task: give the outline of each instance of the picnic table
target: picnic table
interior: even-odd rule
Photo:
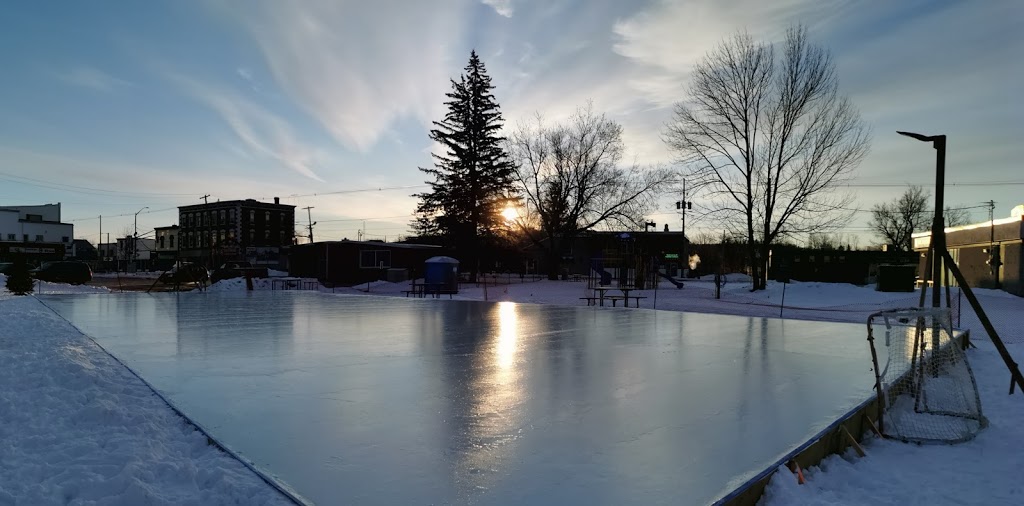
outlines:
[[[635,301],[635,307],[639,307],[639,300],[647,298],[646,296],[630,295],[630,292],[637,289],[628,287],[615,287],[599,286],[594,288],[594,296],[588,297],[581,297],[581,300],[587,300],[588,305],[598,304],[603,307],[606,299],[612,302],[613,307],[617,307],[617,301],[624,301],[624,307],[629,307],[629,302],[631,299]],[[609,291],[616,291],[621,293],[621,295],[608,294]]]
[[[423,298],[429,295],[435,298],[440,298],[440,295],[444,294],[448,294],[451,300],[453,294],[458,293],[458,290],[453,290],[446,288],[439,284],[416,283],[413,279],[410,289],[401,291],[408,297],[411,295],[414,297]]]

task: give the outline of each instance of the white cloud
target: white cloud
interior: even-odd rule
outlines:
[[[483,4],[487,5],[493,8],[499,15],[510,18],[512,17],[514,10],[512,6],[512,0],[481,0]]]
[[[313,170],[315,158],[313,149],[301,143],[293,132],[287,121],[252,102],[232,92],[214,87],[177,74],[170,74],[171,79],[179,84],[192,96],[218,113],[242,142],[255,153],[275,159],[289,168],[309,178],[323,181]]]
[[[449,41],[458,41],[468,24],[462,19],[471,12],[469,0],[455,0],[442,9],[429,2],[407,2],[396,0],[369,2],[349,0],[306,2],[282,0],[266,0],[231,4],[230,16],[241,20],[261,50],[267,66],[280,88],[347,148],[368,151],[395,119],[410,115],[428,125],[440,110],[449,79],[462,65],[468,55],[457,45],[453,46]]]
[[[118,88],[133,85],[130,82],[113,76],[94,67],[83,65],[78,65],[66,71],[59,71],[55,72],[57,77],[66,82],[73,85],[92,89],[97,91],[110,92]]]

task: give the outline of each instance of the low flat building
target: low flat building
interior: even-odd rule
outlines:
[[[70,252],[74,233],[73,224],[61,223],[61,203],[53,204],[14,206],[0,206],[0,260],[9,260],[14,255],[23,254],[34,264],[43,261],[63,259]]]
[[[389,280],[395,282],[422,277],[425,259],[444,254],[441,246],[401,243],[390,243],[375,241],[356,241],[342,240],[310,243],[293,246],[290,253],[289,264],[289,274],[293,276],[316,278],[326,285],[333,286],[344,286],[380,280]]]
[[[947,248],[970,286],[974,287],[1000,289],[1019,296],[1024,296],[1024,262],[1022,262],[1022,239],[1024,239],[1024,204],[1014,208],[1009,218],[998,219],[957,227],[949,227],[945,229]],[[923,232],[912,235],[914,251],[921,253],[920,267],[923,274],[925,259],[924,253],[928,250],[931,239],[931,232]]]

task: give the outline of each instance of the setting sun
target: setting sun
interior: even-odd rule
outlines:
[[[504,209],[501,213],[505,220],[510,222],[515,220],[518,218],[518,214],[517,209],[510,207]]]

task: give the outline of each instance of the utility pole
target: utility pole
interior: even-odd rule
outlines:
[[[990,244],[988,250],[988,258],[986,262],[989,266],[993,275],[996,289],[1000,289],[1001,285],[999,273],[999,268],[1002,263],[998,245],[996,245],[994,238],[994,216],[995,202],[991,200],[987,202],[989,211],[990,231]]]
[[[100,252],[99,259],[99,264],[102,264],[103,259],[102,250],[102,242],[103,238],[102,225],[102,215],[99,215],[99,239],[97,244],[97,248]]]
[[[313,227],[316,223],[312,221],[311,216],[311,209],[315,207],[309,206],[302,209],[307,210],[308,226],[309,236],[309,241],[312,245],[313,241]]]
[[[685,233],[686,213],[687,209],[692,209],[692,201],[686,201],[686,182],[684,178],[683,183],[683,192],[682,190],[683,200],[675,202],[677,210],[681,210],[682,216],[681,220],[683,240],[683,249],[680,255],[680,271],[682,271],[684,265],[688,265],[687,242],[688,242]]]
[[[207,194],[200,197],[203,201],[204,199],[204,204],[208,204],[208,197],[211,195]]]

